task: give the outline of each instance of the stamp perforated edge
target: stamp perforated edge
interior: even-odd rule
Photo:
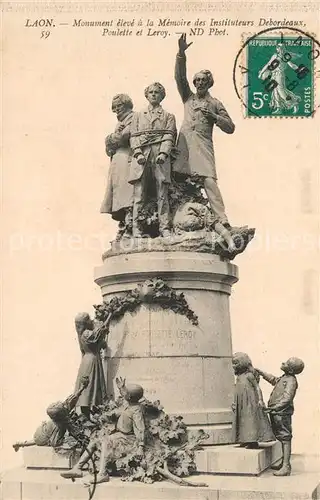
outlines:
[[[247,109],[243,102],[241,101],[242,112],[245,119],[259,119],[257,120],[266,119],[268,120],[273,119],[292,119],[296,120],[303,119],[307,119],[309,120],[314,118],[314,114],[307,116],[281,116],[277,115],[269,116],[255,116],[247,114]],[[243,50],[241,55],[240,64],[247,68],[247,47],[244,47],[244,45],[249,38],[254,37],[258,37],[260,33],[252,33],[249,32],[241,34],[241,46]],[[315,60],[313,60],[313,97],[314,109],[316,109],[315,103],[316,103],[317,88],[316,67]],[[273,31],[265,34],[263,33],[261,34],[270,37],[281,37],[281,32],[283,36],[285,36],[282,30],[286,29],[289,33],[290,28],[286,27],[279,27],[280,31]],[[241,89],[243,89],[246,83],[245,79],[246,72],[241,73]],[[316,34],[313,32],[306,32],[304,36],[308,36],[309,35],[316,39]],[[298,35],[296,31],[292,30],[292,35],[302,36],[304,35]],[[245,97],[242,101],[246,102]],[[314,47],[314,42],[312,39],[313,45]]]

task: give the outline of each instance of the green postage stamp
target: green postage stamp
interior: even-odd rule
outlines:
[[[246,67],[243,73],[246,79],[244,86],[247,116],[264,117],[278,116],[289,117],[312,117],[314,112],[314,60],[318,51],[314,49],[312,37],[304,36],[279,34],[275,36],[270,34],[250,38],[246,46]]]

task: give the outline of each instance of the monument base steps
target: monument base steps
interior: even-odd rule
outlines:
[[[149,485],[138,483],[126,483],[117,478],[112,478],[109,484],[98,485],[94,494],[94,500],[164,500],[315,500],[320,499],[320,472],[304,472],[302,457],[293,457],[292,464],[293,474],[288,477],[274,477],[271,470],[262,473],[260,477],[209,475],[201,474],[191,477],[190,481],[204,481],[209,486],[198,488],[177,486],[166,481]],[[60,477],[59,470],[35,470],[19,468],[3,473],[1,480],[1,500],[88,500],[88,491],[79,480],[73,483]],[[319,471],[319,459],[314,468]]]
[[[196,460],[197,468],[200,473],[231,474],[258,475],[281,458],[281,446],[279,442],[274,443],[261,444],[259,449],[247,449],[241,448],[237,445],[209,446],[204,446],[203,449],[196,452]],[[24,466],[29,469],[70,469],[70,461],[67,456],[63,456],[57,453],[51,447],[38,447],[34,446],[23,450],[23,454]],[[75,456],[71,459],[71,464],[75,462],[79,457]]]

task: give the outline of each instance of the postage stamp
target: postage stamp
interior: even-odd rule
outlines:
[[[317,55],[315,53],[313,40],[307,36],[298,36],[294,34],[287,35],[281,34],[267,34],[250,39],[246,46],[246,70],[245,74],[246,82],[244,86],[247,116],[264,117],[278,116],[289,117],[312,117],[314,108],[314,60]]]

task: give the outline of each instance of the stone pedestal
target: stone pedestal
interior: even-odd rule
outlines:
[[[308,461],[306,468],[302,458],[293,456],[292,463],[293,472],[291,477],[275,478],[270,471],[265,472],[259,477],[212,475],[201,475],[189,478],[190,481],[199,481],[204,482],[209,486],[200,488],[188,487],[182,487],[165,481],[156,483],[150,485],[137,482],[131,483],[122,482],[119,478],[112,478],[109,483],[98,485],[94,495],[94,500],[157,500],[275,500],[315,500],[320,498],[320,489],[319,458],[313,460],[313,465]],[[72,481],[61,478],[59,470],[35,470],[19,468],[1,474],[0,493],[0,500],[88,500],[88,490],[81,485],[81,480]]]
[[[199,323],[196,327],[183,315],[162,308],[158,305],[141,305],[134,313],[126,313],[123,318],[111,325],[108,341],[109,351],[107,360],[108,386],[109,393],[114,390],[113,383],[116,376],[121,376],[132,382],[140,383],[145,389],[146,398],[153,400],[159,399],[167,412],[182,415],[186,424],[192,429],[203,428],[210,436],[207,444],[231,443],[231,426],[232,416],[231,407],[234,383],[234,379],[231,362],[232,353],[229,299],[232,284],[238,280],[237,267],[215,255],[192,252],[148,252],[107,257],[102,266],[95,269],[95,282],[100,286],[104,300],[109,300],[115,295],[120,295],[135,288],[147,279],[159,277],[174,289],[184,294],[189,306],[199,318]]]
[[[198,473],[205,473],[258,476],[273,464],[279,461],[282,457],[282,450],[280,442],[260,444],[259,449],[248,449],[242,448],[237,445],[213,446],[206,446],[203,450],[195,452],[195,460]]]
[[[70,469],[78,461],[81,455],[81,451],[73,452],[68,452],[60,453],[53,448],[48,446],[30,446],[22,449],[23,457],[23,463],[25,468],[30,469],[59,469],[57,470]]]
[[[198,472],[206,474],[210,473],[219,474],[258,476],[271,465],[282,458],[281,446],[279,442],[262,444],[258,449],[247,450],[236,445],[212,446],[206,446],[203,450],[195,451],[195,460]],[[52,469],[57,470],[70,469],[77,461],[80,457],[80,454],[66,453],[62,454],[49,447],[45,447],[32,446],[23,449],[23,462],[26,469]]]

